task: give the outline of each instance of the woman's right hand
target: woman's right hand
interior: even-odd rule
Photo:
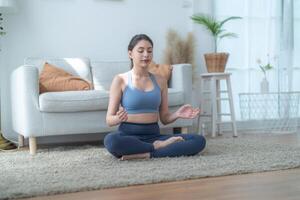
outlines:
[[[127,121],[128,117],[128,115],[126,111],[123,107],[120,107],[116,114],[117,117],[120,122],[124,122]]]

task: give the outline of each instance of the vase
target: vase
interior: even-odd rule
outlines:
[[[260,83],[260,92],[263,93],[268,93],[269,91],[269,83],[267,79],[265,78],[264,77]]]

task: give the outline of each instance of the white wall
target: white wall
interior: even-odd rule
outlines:
[[[1,68],[1,123],[2,131],[7,138],[16,138],[16,133],[12,132],[11,123],[9,81],[9,77],[13,69],[22,64],[24,58],[31,56],[40,57],[72,57],[81,56],[88,57],[95,61],[104,60],[127,60],[127,46],[130,39],[134,34],[141,33],[146,33],[154,40],[154,61],[161,62],[165,45],[165,36],[168,29],[173,28],[183,35],[195,28],[190,18],[191,14],[202,8],[201,4],[210,4],[208,0],[137,0],[22,0],[17,0],[18,12],[5,15],[5,26],[8,34],[2,39]],[[206,44],[200,48],[202,38],[198,39],[197,53],[202,51]],[[198,66],[203,65],[197,60]]]

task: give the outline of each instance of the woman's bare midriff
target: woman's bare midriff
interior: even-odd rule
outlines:
[[[128,117],[127,122],[138,123],[153,123],[158,122],[159,117],[158,113],[140,113],[138,114],[128,114]]]

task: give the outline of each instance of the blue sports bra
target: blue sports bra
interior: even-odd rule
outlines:
[[[128,114],[147,113],[155,113],[159,111],[159,107],[161,103],[161,91],[159,86],[153,74],[149,73],[150,77],[151,80],[154,86],[154,88],[150,91],[144,91],[134,87],[132,83],[132,71],[128,72],[128,84],[125,89],[122,95],[121,104]]]

